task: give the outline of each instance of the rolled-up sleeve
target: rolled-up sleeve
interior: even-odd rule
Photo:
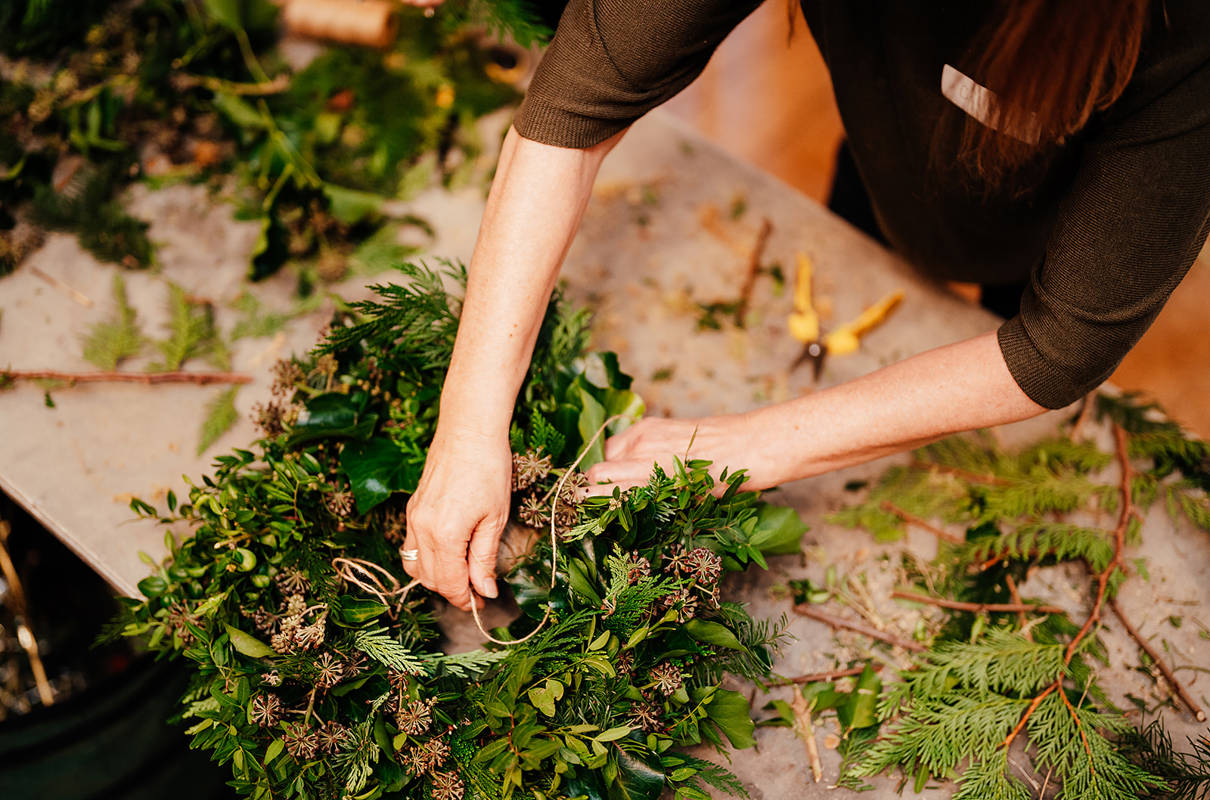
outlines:
[[[555,35],[542,60],[514,120],[514,128],[525,138],[561,147],[587,148],[621,131],[650,110],[677,94],[700,74],[719,44],[736,25],[761,3],[756,0],[571,0],[563,13]]]
[[[1142,336],[1197,257],[1210,231],[1210,43],[1199,43],[1164,61],[1163,74],[1139,76],[1141,84],[1152,87],[1144,104],[1129,91],[1089,135],[1072,188],[1063,201],[1045,253],[1024,294],[1020,314],[1000,327],[998,338],[1005,361],[1016,382],[1031,399],[1047,408],[1063,408],[1103,382]]]

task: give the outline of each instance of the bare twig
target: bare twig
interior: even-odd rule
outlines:
[[[926,650],[925,646],[917,642],[901,638],[875,629],[860,622],[839,618],[816,609],[807,604],[797,604],[792,607],[795,613],[824,623],[835,629],[845,629],[860,633],[871,638],[914,652],[922,652]]]
[[[1115,597],[1109,600],[1110,606],[1128,633],[1152,660],[1169,685],[1191,712],[1196,720],[1200,722],[1206,721],[1207,715],[1184,685],[1180,683],[1154,646],[1142,636],[1126,617]]]
[[[1095,405],[1096,392],[1095,391],[1086,395],[1077,416],[1069,433],[1069,437],[1072,442],[1078,441]]]
[[[822,779],[822,768],[812,720],[811,704],[805,698],[800,691],[796,690],[793,694],[791,705],[794,712],[794,731],[804,743],[814,783],[819,783]]]
[[[896,516],[906,523],[915,526],[932,534],[939,539],[955,544],[964,544],[963,539],[940,528],[919,517],[901,509],[888,500],[883,500],[880,506],[883,510]]]
[[[768,218],[763,218],[750,254],[735,313],[735,320],[737,325],[742,327],[760,269],[763,254],[772,230],[772,224]]]
[[[35,266],[29,266],[28,268],[32,274],[59,290],[63,292],[80,305],[89,308],[94,306],[93,300],[78,290],[59,279],[47,273]]]
[[[865,670],[866,664],[857,667],[813,673],[781,679],[764,684],[769,687],[792,685],[801,685],[823,681],[831,681],[841,678],[859,675]],[[880,671],[884,665],[880,663],[871,663],[870,668],[875,672]]]
[[[54,705],[54,695],[41,659],[36,637],[28,624],[28,612],[22,583],[7,550],[7,539],[11,529],[8,521],[0,520],[0,569],[8,585],[9,602],[17,624],[17,639],[27,655],[41,702],[46,706]]]
[[[41,380],[56,380],[74,384],[107,382],[151,384],[174,383],[186,383],[204,385],[217,383],[234,384],[248,384],[254,379],[250,375],[228,372],[203,372],[177,371],[154,373],[144,373],[113,371],[74,373],[46,370],[22,370],[0,369],[0,381]]]
[[[1014,604],[1023,605],[1019,591],[1015,580],[1012,575],[1006,573],[1004,578]],[[1018,624],[1024,630],[1026,625],[1025,609],[1023,608],[1018,610]],[[1024,636],[1032,641],[1032,634],[1026,629]]]
[[[992,613],[1033,612],[1045,614],[1062,614],[1064,610],[1055,606],[1037,604],[1030,604],[1017,602],[1011,603],[978,603],[958,601],[901,591],[892,591],[891,597],[954,610],[968,611],[974,613]]]

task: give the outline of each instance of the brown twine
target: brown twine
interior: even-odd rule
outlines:
[[[418,578],[403,586],[389,571],[379,565],[364,559],[337,557],[332,563],[338,575],[347,582],[378,598],[384,605],[391,606],[394,600],[396,614],[411,590],[421,583]],[[617,414],[605,420],[584,447],[576,459],[564,472],[556,486],[543,498],[553,497],[550,513],[551,557],[551,579],[549,591],[553,591],[557,582],[558,540],[555,519],[558,502],[567,481],[608,426],[629,415]],[[471,612],[479,631],[491,642],[504,646],[510,646],[523,643],[533,637],[545,627],[551,615],[551,606],[548,602],[542,619],[534,629],[523,637],[513,640],[502,640],[495,637],[486,629],[479,615],[472,586]],[[387,583],[383,583],[379,575],[385,576]]]

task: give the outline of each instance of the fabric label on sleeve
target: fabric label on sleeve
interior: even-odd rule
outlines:
[[[1036,145],[1040,137],[1040,130],[1032,111],[1029,116],[1029,123],[1024,125],[1005,125],[996,120],[996,111],[999,99],[996,93],[981,85],[949,64],[944,64],[941,77],[941,93],[951,102],[971,117],[983,124],[1015,139],[1031,145]]]

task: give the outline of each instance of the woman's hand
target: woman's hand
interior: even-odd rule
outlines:
[[[656,463],[670,473],[675,460],[703,459],[712,462],[711,473],[717,477],[726,467],[731,473],[742,468],[749,474],[743,488],[750,490],[769,488],[782,480],[776,465],[769,460],[770,449],[761,445],[762,433],[757,426],[753,415],[738,414],[687,420],[675,419],[646,418],[605,442],[605,460],[588,469],[589,495],[609,495],[616,487],[624,490],[647,482]],[[726,486],[719,486],[718,492],[725,491]]]
[[[428,588],[442,594],[455,606],[465,611],[470,610],[471,584],[481,597],[496,598],[495,570],[498,545],[510,512],[512,461],[507,437],[500,439],[462,432],[443,436],[440,429],[429,452],[419,486],[407,505],[407,534],[403,549],[417,551],[418,559],[403,562],[406,571]]]

